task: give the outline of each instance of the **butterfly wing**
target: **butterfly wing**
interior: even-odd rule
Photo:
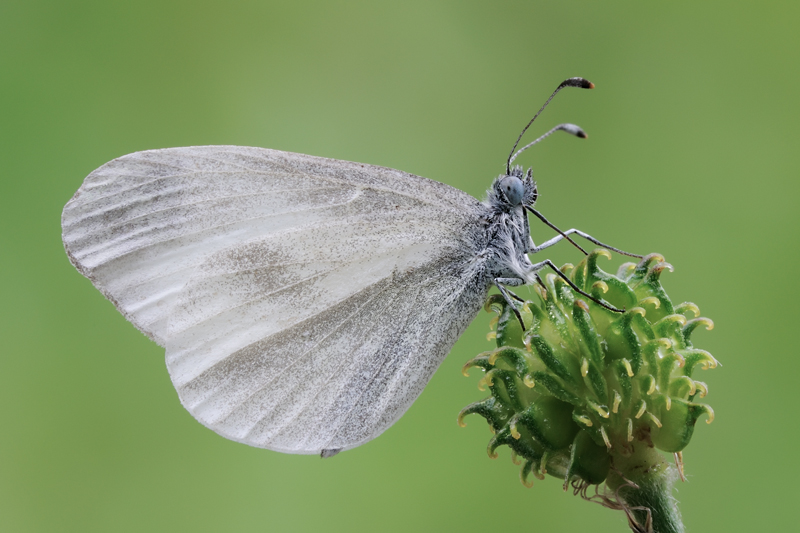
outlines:
[[[263,149],[224,146],[183,148],[140,152],[117,159],[92,172],[64,210],[62,222],[65,247],[72,263],[97,286],[137,328],[166,348],[167,367],[184,406],[203,424],[230,439],[284,452],[308,453],[351,448],[377,436],[405,412],[481,305],[487,291],[475,259],[481,246],[480,203],[469,195],[443,184],[391,169]]]

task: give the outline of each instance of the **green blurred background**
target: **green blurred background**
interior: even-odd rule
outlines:
[[[227,441],[199,425],[180,405],[164,367],[163,350],[139,333],[68,262],[60,241],[60,210],[90,171],[113,158],[142,149],[208,144],[260,146],[394,167],[451,184],[479,197],[498,173],[519,130],[563,78],[583,75],[598,85],[595,91],[564,90],[535,126],[533,135],[561,122],[575,122],[588,130],[588,142],[560,134],[523,156],[539,180],[540,208],[557,225],[580,228],[631,252],[661,251],[677,269],[664,280],[673,301],[693,300],[717,325],[714,331],[696,333],[696,345],[712,352],[725,366],[703,375],[718,417],[711,426],[701,423],[684,455],[689,481],[677,487],[689,531],[787,530],[796,525],[798,455],[796,322],[798,287],[793,270],[798,259],[798,115],[800,3],[787,2],[367,2],[35,1],[3,0],[0,4],[0,278],[2,285],[0,314],[0,531],[493,531],[626,531],[623,515],[564,493],[554,477],[524,489],[506,448],[494,462],[484,452],[491,433],[477,416],[460,429],[454,420],[461,407],[486,395],[459,372],[466,359],[487,348],[488,314],[480,314],[410,411],[379,439],[327,461],[311,456],[288,456]],[[564,245],[549,255],[558,262],[578,261],[578,252]],[[553,233],[537,225],[533,237],[539,241]]]

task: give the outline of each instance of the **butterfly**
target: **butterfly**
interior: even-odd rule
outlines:
[[[533,208],[538,192],[530,170],[510,166],[517,154],[559,129],[585,138],[579,127],[563,123],[515,153],[523,134],[559,90],[565,87],[594,87],[582,77],[565,80],[524,129],[509,155],[505,174],[494,180],[484,202],[448,185],[389,168],[259,148],[232,146],[203,146],[143,151],[120,157],[91,172],[62,213],[63,242],[70,262],[100,290],[134,326],[165,349],[167,367],[182,404],[199,422],[230,440],[282,452],[331,456],[369,441],[391,426],[409,407],[496,286],[513,305],[515,295],[506,287],[534,283],[543,267],[556,267],[548,260],[532,264],[528,256],[575,234],[606,246],[577,229],[561,233]],[[528,211],[558,231],[558,236],[536,247],[529,234]]]

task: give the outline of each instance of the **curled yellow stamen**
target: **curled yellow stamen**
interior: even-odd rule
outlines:
[[[649,412],[648,411],[648,415],[653,421],[657,426],[657,427],[661,428],[662,427],[662,423],[660,421],[656,416]]]
[[[705,370],[719,366],[719,362],[708,352],[704,350],[699,350],[699,348],[696,352],[701,354],[705,357],[700,361],[701,369]]]
[[[605,427],[601,426],[600,428],[600,432],[606,446],[609,450],[613,447],[612,446],[608,436],[605,430]]]
[[[598,289],[599,288],[603,293],[607,293],[609,289],[608,285],[605,282],[601,281],[597,281],[592,284],[592,288],[594,289]]]
[[[544,300],[548,299],[547,298],[547,293],[546,289],[537,283],[533,286],[535,292]]]
[[[686,317],[680,314],[673,314],[664,317],[660,320],[655,323],[653,327],[657,327],[663,323],[670,322],[678,322],[681,326],[685,325],[687,321]]]
[[[714,420],[715,416],[713,409],[709,406],[707,405],[703,405],[708,416],[708,418],[706,421],[707,424],[711,424]]]
[[[600,415],[601,417],[605,418],[609,418],[609,415],[610,416],[608,412],[604,407],[599,405],[592,402],[588,402],[589,407]]]
[[[639,306],[643,306],[647,304],[653,305],[655,309],[659,309],[661,305],[661,301],[658,298],[650,296],[652,297],[647,297],[639,301],[637,305]]]
[[[699,317],[700,313],[699,307],[695,304],[691,302],[684,302],[676,307],[681,313],[685,313],[687,311],[692,311],[695,317]]]
[[[608,250],[602,248],[595,250],[593,253],[599,256],[602,256],[610,260],[612,257],[611,253]]]
[[[708,329],[709,331],[714,329],[714,323],[711,319],[704,317],[699,317],[701,318],[697,318],[693,319],[693,321],[705,326],[707,331]]]
[[[663,338],[656,339],[656,341],[659,345],[665,349],[669,349],[673,346],[673,342],[670,339],[662,337]]]
[[[621,359],[622,363],[626,370],[626,372],[629,377],[633,377],[634,375],[630,362],[626,359],[625,358]]]
[[[629,275],[635,270],[636,266],[636,264],[632,262],[626,262],[621,265],[619,271],[623,278],[628,276]]]
[[[473,366],[473,361],[468,361],[467,363],[463,365],[462,369],[462,373],[465,377],[469,377],[469,371]]]

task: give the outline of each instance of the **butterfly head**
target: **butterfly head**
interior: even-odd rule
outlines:
[[[530,168],[526,173],[521,166],[514,166],[508,174],[497,178],[494,182],[492,186],[491,192],[496,204],[500,207],[509,210],[521,206],[533,206],[538,198],[538,193],[536,183],[532,177],[532,171]]]

